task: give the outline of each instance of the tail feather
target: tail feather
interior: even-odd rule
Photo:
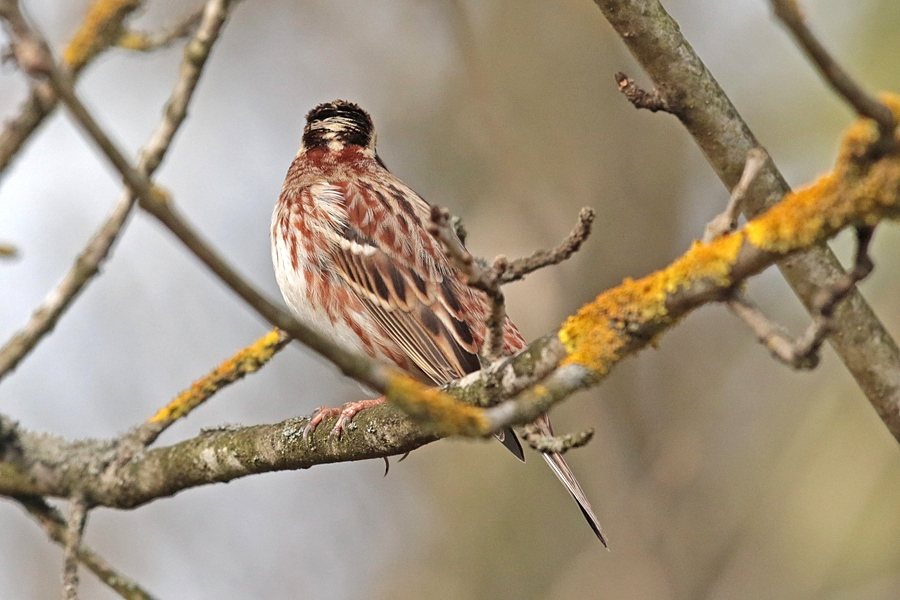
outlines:
[[[525,456],[521,445],[515,433],[511,428],[508,427],[493,435],[499,441],[522,462],[525,462]]]
[[[555,453],[543,453],[543,457],[553,472],[563,484],[574,498],[578,505],[587,522],[603,545],[608,548],[608,544],[606,538],[601,529],[600,523],[593,510],[585,494],[570,468],[567,464],[562,455]]]
[[[600,524],[583,490],[562,455],[557,453],[542,453],[543,457],[553,472],[574,498],[589,525],[603,545],[608,548],[607,540],[601,529]],[[534,422],[544,435],[554,435],[549,418],[546,414],[542,414]]]

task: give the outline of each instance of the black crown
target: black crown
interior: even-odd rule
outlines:
[[[346,101],[338,100],[316,106],[306,116],[307,124],[304,130],[303,141],[306,148],[310,148],[327,146],[330,142],[337,141],[344,145],[356,145],[364,147],[370,146],[373,140],[374,128],[372,120],[368,113],[357,105]]]

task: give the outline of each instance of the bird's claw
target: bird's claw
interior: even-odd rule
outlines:
[[[356,414],[365,409],[385,402],[384,397],[372,400],[365,400],[346,403],[339,408],[321,407],[317,408],[312,414],[308,423],[303,432],[303,436],[304,440],[308,440],[309,436],[313,433],[324,420],[336,416],[338,417],[336,422],[329,435],[329,437],[340,439],[344,429],[348,427]]]

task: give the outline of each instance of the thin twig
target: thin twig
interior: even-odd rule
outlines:
[[[51,292],[22,329],[15,334],[0,350],[0,379],[12,371],[46,334],[52,331],[59,319],[82,290],[99,271],[100,265],[108,256],[134,206],[136,196],[127,190],[106,221],[91,238],[59,285]],[[163,117],[142,151],[137,171],[147,177],[152,176],[161,163],[185,117],[196,86],[212,47],[218,37],[228,13],[228,3],[211,1],[205,6],[202,23],[191,41],[187,44],[176,84],[163,111]]]
[[[760,343],[767,347],[776,359],[798,370],[807,370],[815,368],[819,362],[819,350],[826,337],[826,331],[819,319],[815,319],[803,337],[795,341],[791,340],[774,321],[770,319],[744,294],[736,291],[727,303],[728,308],[737,316],[753,331]]]
[[[726,209],[707,224],[702,240],[708,242],[724,234],[735,230],[737,226],[739,217],[743,208],[743,202],[750,187],[755,181],[760,171],[768,158],[767,152],[763,148],[759,147],[753,149],[748,153],[741,179],[732,191]]]
[[[594,435],[594,431],[592,427],[582,431],[561,435],[547,435],[541,432],[539,427],[534,424],[527,424],[522,429],[522,437],[529,445],[533,449],[539,452],[563,454],[571,449],[581,447],[590,442]]]
[[[638,109],[644,109],[654,112],[662,111],[665,112],[671,112],[669,107],[665,99],[656,88],[651,93],[639,87],[635,82],[622,72],[615,73],[615,79],[619,87],[620,92]]]
[[[63,600],[77,600],[78,596],[77,590],[79,582],[77,569],[78,563],[78,553],[81,547],[83,535],[88,513],[87,504],[82,494],[71,498],[69,516],[67,520],[66,533],[62,596]]]
[[[201,7],[170,29],[155,33],[130,30],[125,31],[116,43],[118,47],[134,51],[147,52],[166,47],[180,39],[188,37],[195,28],[199,24],[205,10]]]
[[[128,577],[118,571],[88,547],[82,545],[77,552],[78,560],[104,583],[126,600],[155,600],[154,596]],[[66,521],[57,509],[46,502],[43,498],[36,496],[21,496],[14,498],[23,508],[37,520],[52,541],[63,546],[66,546]]]
[[[550,251],[538,250],[530,256],[511,261],[500,278],[500,283],[504,284],[520,280],[529,274],[539,269],[561,263],[577,252],[590,235],[595,215],[594,209],[588,207],[582,207],[578,217],[578,221],[573,229],[560,245]]]
[[[742,293],[736,291],[727,303],[728,308],[751,328],[761,343],[767,347],[775,358],[796,369],[805,370],[814,368],[819,364],[821,347],[834,328],[833,319],[835,306],[863,279],[873,270],[874,264],[868,252],[873,230],[868,227],[857,227],[856,231],[857,237],[857,248],[854,266],[849,273],[831,285],[820,290],[815,305],[816,312],[812,321],[802,336],[793,341],[751,301]]]
[[[440,207],[432,207],[431,222],[429,230],[442,244],[444,251],[466,277],[468,285],[485,293],[488,300],[488,313],[485,320],[487,333],[481,354],[491,362],[503,356],[504,323],[506,319],[505,300],[501,285],[523,279],[527,275],[541,268],[561,263],[577,252],[590,234],[595,212],[587,206],[580,211],[578,222],[573,230],[560,245],[550,251],[540,250],[527,257],[511,261],[503,255],[497,256],[490,268],[484,266],[465,249],[458,234],[459,226],[447,210]]]
[[[881,137],[881,150],[897,151],[895,135],[897,124],[889,108],[867,92],[847,71],[842,68],[819,40],[815,36],[806,23],[799,6],[799,0],[770,0],[774,13],[790,31],[801,48],[815,64],[828,84],[850,104],[859,115],[874,120],[878,125]]]

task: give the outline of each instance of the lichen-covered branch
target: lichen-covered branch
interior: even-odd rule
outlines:
[[[4,453],[2,441],[0,449],[0,495],[31,495],[64,497],[75,488],[83,489],[89,505],[119,508],[132,508],[197,486],[229,481],[249,475],[275,471],[304,469],[320,464],[361,460],[403,454],[437,439],[438,435],[423,430],[391,406],[384,405],[359,413],[354,422],[358,425],[353,435],[335,439],[323,428],[304,441],[303,432],[308,419],[293,419],[276,424],[206,430],[196,437],[170,446],[152,449],[138,454],[119,469],[98,474],[96,463],[98,456],[114,460],[117,450],[115,441],[93,440],[69,442],[57,437],[22,430],[0,415],[0,431],[4,431],[6,447],[17,447],[20,451]]]
[[[657,0],[594,0],[600,10],[653,81],[666,110],[677,116],[703,152],[719,177],[729,190],[739,182],[748,151],[760,145],[726,95],[682,34],[679,27]],[[854,289],[836,311],[833,321],[834,329],[829,341],[889,429],[900,439],[900,416],[895,409],[900,403],[900,349],[861,295]],[[826,247],[816,247],[779,262],[778,266],[794,291],[811,313],[818,290],[842,279],[844,273],[834,255]],[[749,190],[743,207],[748,217],[757,216],[789,192],[789,187],[770,159]]]
[[[184,417],[223,388],[258,370],[291,341],[288,335],[280,330],[275,329],[247,347],[242,349],[205,376],[195,382],[187,389],[182,392],[137,430],[137,436],[143,445],[149,445],[166,429],[179,419]]]
[[[66,497],[76,490],[84,490],[90,503],[127,509],[193,487],[263,472],[401,454],[445,435],[483,436],[509,425],[527,423],[576,390],[598,383],[620,361],[653,343],[684,316],[705,303],[727,299],[735,286],[786,256],[818,244],[847,226],[873,226],[884,219],[900,219],[900,156],[882,156],[875,161],[868,149],[879,137],[873,122],[862,119],[851,128],[843,143],[835,169],[805,189],[792,193],[776,206],[741,229],[706,243],[696,242],[688,252],[665,269],[604,292],[565,323],[556,337],[539,338],[520,354],[455,383],[445,391],[424,387],[407,377],[387,371],[387,398],[427,427],[422,429],[387,405],[358,414],[355,435],[335,439],[323,431],[303,440],[304,418],[277,424],[208,431],[186,442],[137,454],[118,469],[98,469],[98,460],[115,460],[121,440],[68,442],[52,436],[24,431],[0,416],[0,495],[34,494]],[[486,410],[471,406],[523,389],[515,399]],[[883,100],[900,115],[900,99],[888,96]],[[889,423],[896,419],[900,407],[895,407]]]

